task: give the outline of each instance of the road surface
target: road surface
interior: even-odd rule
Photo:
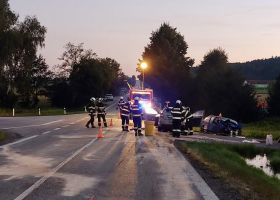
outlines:
[[[101,129],[105,138],[98,138],[99,128],[86,128],[85,125],[89,118],[87,114],[52,116],[18,117],[0,118],[0,129],[21,134],[22,138],[12,143],[0,146],[0,200],[18,200],[22,199],[31,200],[59,200],[86,199],[90,200],[103,199],[117,200],[122,199],[145,200],[150,199],[155,200],[206,199],[218,199],[189,163],[177,150],[173,145],[171,140],[167,141],[158,135],[151,136],[135,137],[132,131],[127,133],[121,131],[121,121],[117,117],[117,112],[116,108],[118,97],[115,97],[113,102],[109,102],[106,110],[108,125],[112,120],[113,126]],[[94,123],[97,127],[97,119]]]

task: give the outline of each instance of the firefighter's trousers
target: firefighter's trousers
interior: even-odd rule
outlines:
[[[87,122],[86,126],[88,126],[90,123],[93,128],[94,126],[94,116],[96,115],[92,114],[89,114],[90,118],[91,119]]]
[[[185,125],[185,130],[187,133],[189,128],[189,135],[193,135],[193,123],[191,119],[187,119]]]
[[[134,128],[135,132],[135,136],[137,136],[137,132],[140,136],[141,135],[141,131],[142,121],[141,117],[133,117]]]
[[[107,127],[107,122],[106,121],[105,114],[97,114],[98,121],[98,125],[100,128],[101,124],[101,117],[103,121],[105,127]]]
[[[122,130],[124,131],[128,131],[129,120],[129,116],[121,115],[122,123]]]
[[[172,131],[173,137],[180,137],[181,127],[181,120],[179,119],[173,119],[172,124],[173,128],[172,126]]]

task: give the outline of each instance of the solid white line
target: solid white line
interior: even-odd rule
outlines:
[[[34,138],[38,136],[39,135],[35,135],[21,140],[19,140],[15,142],[0,146],[0,148],[2,148],[16,144],[29,140]]]
[[[48,174],[43,177],[30,187],[26,190],[20,195],[14,200],[22,200],[28,196],[30,194],[37,188],[46,181],[49,177],[53,176],[57,171],[71,160],[82,151],[87,147],[96,141],[99,138],[96,138],[94,139],[84,146],[77,151],[61,163],[58,166],[51,170]]]
[[[55,128],[54,131],[61,129],[62,128]]]
[[[47,134],[51,132],[52,131],[47,131],[43,133],[41,134]]]
[[[105,109],[105,110],[109,108],[118,103],[118,100],[117,102],[113,104],[106,108]]]
[[[52,124],[58,122],[63,121],[63,119],[61,120],[59,120],[46,123],[37,125],[32,125],[26,126],[16,127],[2,128],[6,130],[11,129],[21,128],[34,127],[39,126]]]

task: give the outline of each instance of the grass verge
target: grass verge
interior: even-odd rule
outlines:
[[[254,138],[265,139],[268,134],[272,134],[274,140],[278,140],[280,137],[280,118],[266,118],[260,121],[247,124],[244,124],[242,130],[242,135],[246,137]]]
[[[245,160],[240,156],[253,157],[257,155],[265,153],[272,163],[274,161],[275,166],[279,168],[280,164],[279,159],[280,155],[280,151],[276,149],[258,148],[251,144],[234,145],[230,144],[203,143],[193,142],[176,142],[177,148],[191,159],[194,159],[202,164],[215,175],[215,178],[220,178],[233,189],[239,192],[244,198],[260,200],[269,199],[280,200],[280,180],[275,177],[271,177],[265,174],[262,170],[246,164]]]

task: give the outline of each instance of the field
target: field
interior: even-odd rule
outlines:
[[[232,144],[203,143],[193,142],[183,142],[177,141],[175,144],[179,150],[189,158],[193,162],[195,161],[201,163],[209,172],[213,173],[212,179],[220,179],[223,184],[221,185],[231,188],[230,190],[237,192],[246,199],[264,200],[269,199],[280,200],[280,180],[274,176],[267,176],[262,170],[246,164],[245,158],[253,158],[257,155],[262,155],[266,154],[270,161],[272,166],[276,173],[280,173],[280,150],[268,148],[258,148],[251,144],[232,145]],[[232,199],[240,199],[238,198],[229,198]]]
[[[280,119],[278,118],[266,118],[260,121],[247,124],[243,124],[242,135],[246,137],[261,139],[265,139],[267,134],[272,134],[274,140],[278,140],[280,137]]]
[[[60,108],[52,107],[48,101],[48,99],[44,97],[39,97],[39,101],[40,100],[37,106],[33,109],[29,109],[15,108],[15,116],[19,117],[24,116],[39,116],[39,107],[40,109],[40,114],[41,116],[54,115],[63,115],[64,113],[64,108]],[[70,109],[66,108],[66,114],[75,114],[84,113],[85,111],[84,107],[79,107],[81,108],[74,108]],[[0,117],[12,117],[13,115],[13,110],[11,109],[0,109]]]

